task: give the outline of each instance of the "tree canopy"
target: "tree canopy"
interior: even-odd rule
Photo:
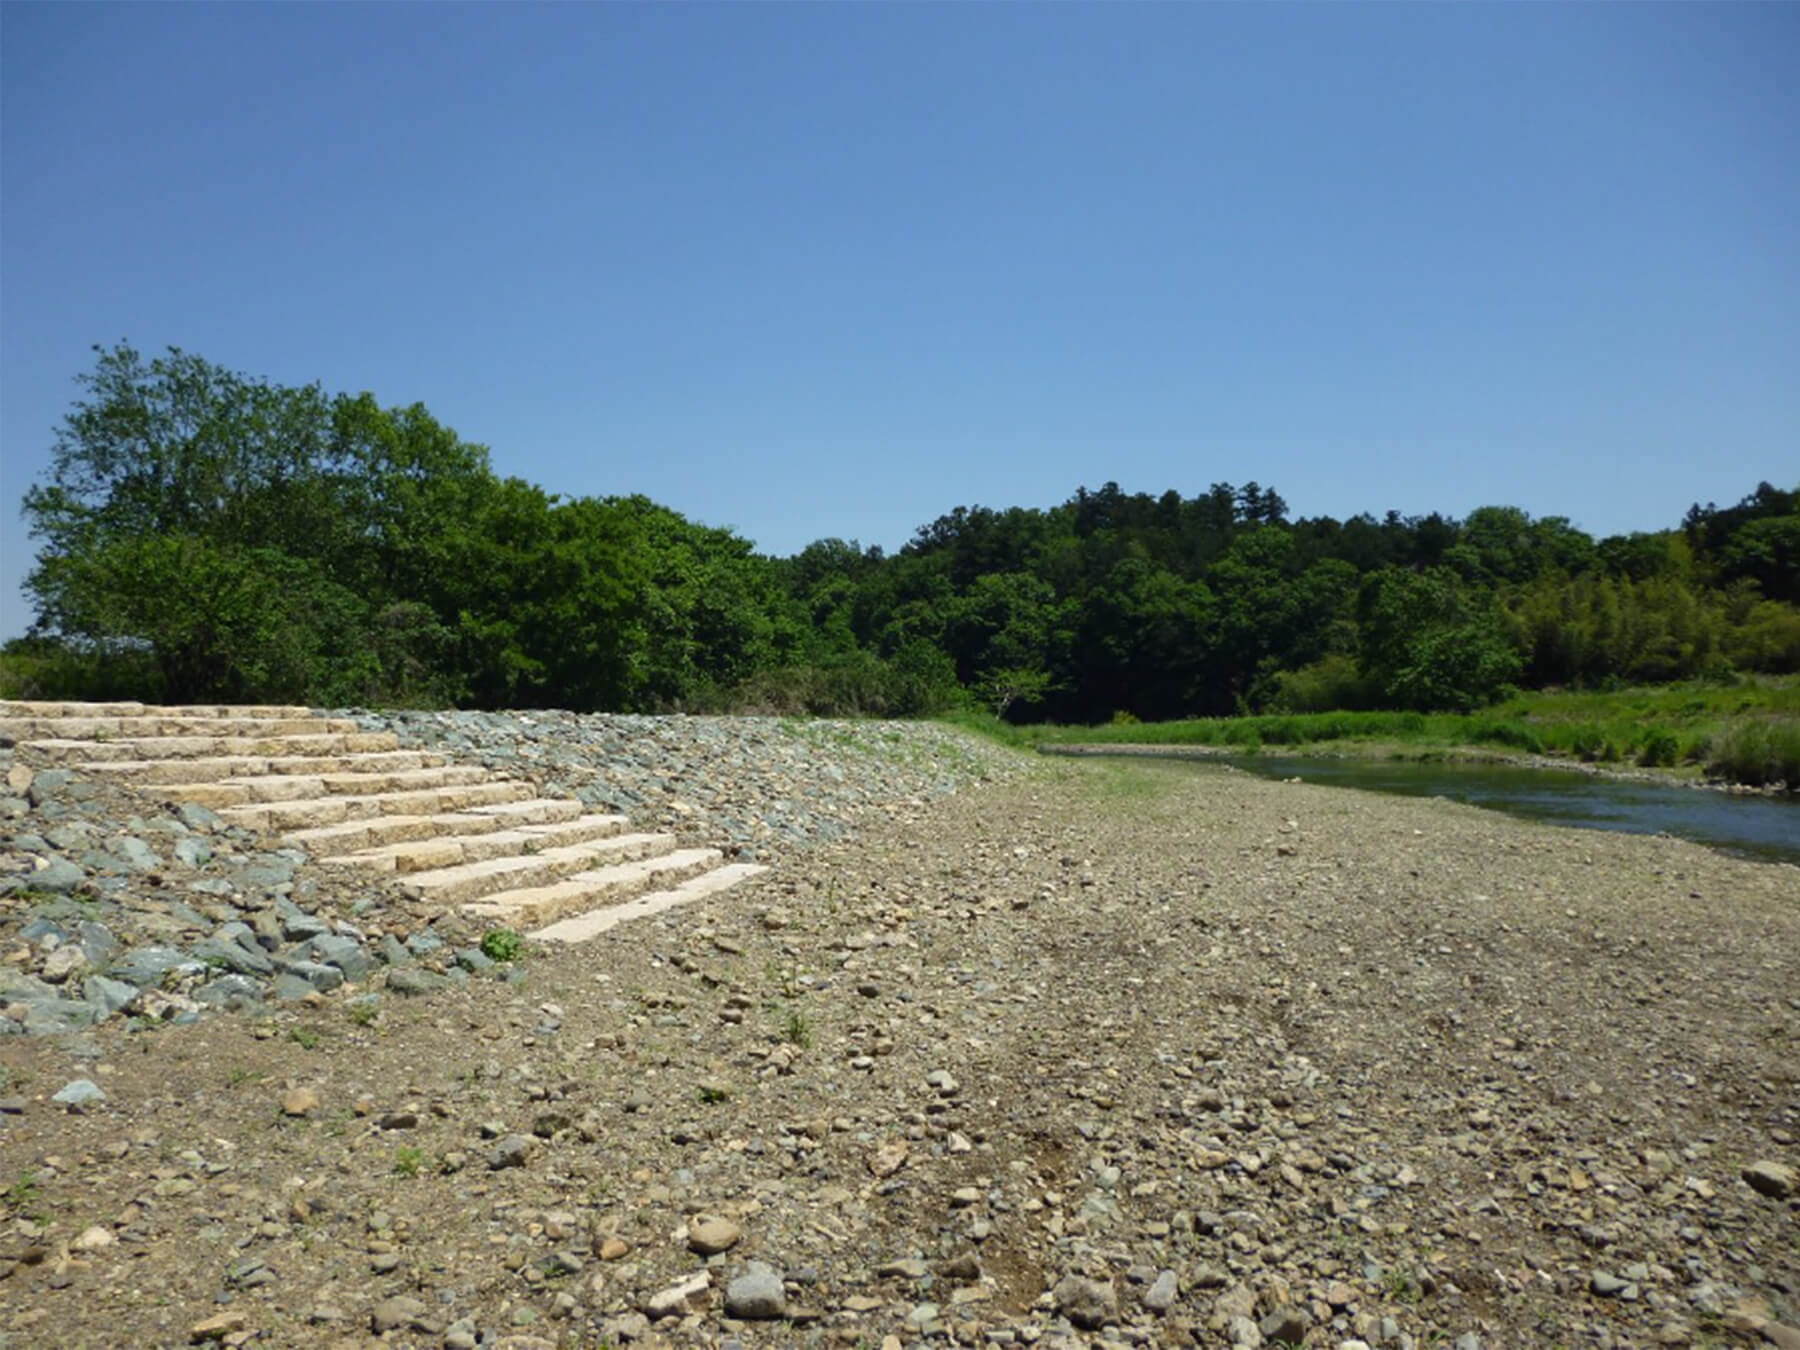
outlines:
[[[29,646],[54,648],[125,693],[174,701],[276,699],[323,703],[447,703],[633,710],[729,707],[801,712],[917,713],[978,699],[1012,717],[1088,721],[1335,706],[1469,708],[1506,688],[1800,669],[1800,494],[1763,483],[1733,507],[1694,506],[1677,528],[1595,540],[1562,518],[1494,504],[1467,515],[1296,518],[1272,486],[1215,482],[1196,492],[1128,493],[1111,480],[1047,509],[958,506],[921,527],[897,554],[826,536],[789,558],[764,557],[733,531],[699,524],[641,496],[564,498],[492,470],[486,448],[463,441],[421,406],[385,407],[372,396],[270,384],[174,349],[149,360],[125,344],[97,352],[23,511],[41,548],[27,583],[38,614]]]

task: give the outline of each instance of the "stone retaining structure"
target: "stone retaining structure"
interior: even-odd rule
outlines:
[[[353,719],[322,717],[303,707],[153,707],[140,704],[0,703],[0,733],[47,757],[163,799],[205,806],[232,824],[276,834],[281,847],[302,850],[325,865],[394,874],[408,895],[552,940],[579,940],[612,925],[595,917],[559,923],[634,900],[637,912],[651,912],[719,891],[766,869],[754,864],[726,864],[718,848],[683,848],[667,833],[631,831],[626,816],[588,812],[577,799],[542,797],[531,783],[478,766],[456,766],[440,754],[401,749],[393,733],[361,731]]]

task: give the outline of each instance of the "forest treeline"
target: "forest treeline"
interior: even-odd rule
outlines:
[[[564,498],[492,470],[488,455],[415,406],[252,379],[175,349],[151,360],[125,345],[100,350],[23,510],[40,550],[26,585],[38,612],[32,635],[8,645],[8,668],[42,696],[632,710],[724,709],[910,715],[981,700],[1015,720],[1160,719],[1241,711],[1477,707],[1505,689],[1800,671],[1800,492],[1761,484],[1734,506],[1697,505],[1668,530],[1594,539],[1562,518],[1493,505],[1456,519],[1441,515],[1294,519],[1274,488],[1217,483],[1195,495],[1128,493],[1111,481],[1048,509],[959,507],[923,526],[896,554],[826,537],[788,558],[765,557],[732,531],[700,525],[643,497]]]

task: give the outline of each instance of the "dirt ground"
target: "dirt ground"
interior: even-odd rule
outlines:
[[[1800,868],[1737,861],[1676,840],[1560,830],[1448,804],[1257,780],[1218,766],[1059,761],[794,858],[739,891],[573,949],[528,952],[520,977],[413,1000],[324,995],[316,1003],[147,1030],[109,1024],[73,1037],[0,1039],[0,1346],[247,1344],[262,1346],[934,1345],[1693,1346],[1782,1342],[1800,1316]],[[51,1098],[81,1078],[105,1099],[72,1111]]]

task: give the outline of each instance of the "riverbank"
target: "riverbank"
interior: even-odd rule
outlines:
[[[684,1345],[1437,1345],[1702,1345],[1771,1319],[1799,1325],[1800,921],[1791,868],[1742,863],[1678,841],[1554,830],[1471,809],[1172,766],[1027,760],[975,746],[993,770],[931,797],[868,799],[836,836],[786,840],[776,868],[741,891],[572,949],[529,953],[513,981],[482,979],[417,1000],[372,990],[152,1031],[105,1025],[75,1036],[0,1042],[8,1079],[0,1136],[6,1217],[0,1331],[9,1346],[175,1345],[210,1336],[267,1346]],[[793,797],[859,773],[867,758],[826,734],[787,772]],[[508,752],[584,757],[561,730],[521,727]],[[672,719],[655,730],[727,784],[723,763]],[[52,1098],[78,1077],[105,1095],[72,1113]],[[928,764],[940,750],[904,729],[899,738]]]
[[[1532,764],[1704,785],[1792,792],[1800,790],[1800,681],[1792,677],[1750,677],[1728,682],[1700,682],[1609,691],[1556,691],[1525,693],[1475,713],[1355,712],[1290,713],[1149,723],[1126,720],[1098,726],[1011,724],[986,714],[966,713],[950,719],[965,729],[1013,747],[1162,745],[1237,754],[1278,753],[1379,758],[1456,758]]]
[[[1757,787],[1704,777],[1699,769],[1629,767],[1561,757],[1514,752],[1473,745],[1422,746],[1417,743],[1351,740],[1304,741],[1296,745],[1264,744],[1250,749],[1227,745],[1167,744],[1104,741],[1064,743],[1046,740],[1035,745],[1036,753],[1064,757],[1130,757],[1213,760],[1297,758],[1407,763],[1453,763],[1482,764],[1571,773],[1622,782],[1655,784],[1740,795],[1789,797],[1784,785]]]

